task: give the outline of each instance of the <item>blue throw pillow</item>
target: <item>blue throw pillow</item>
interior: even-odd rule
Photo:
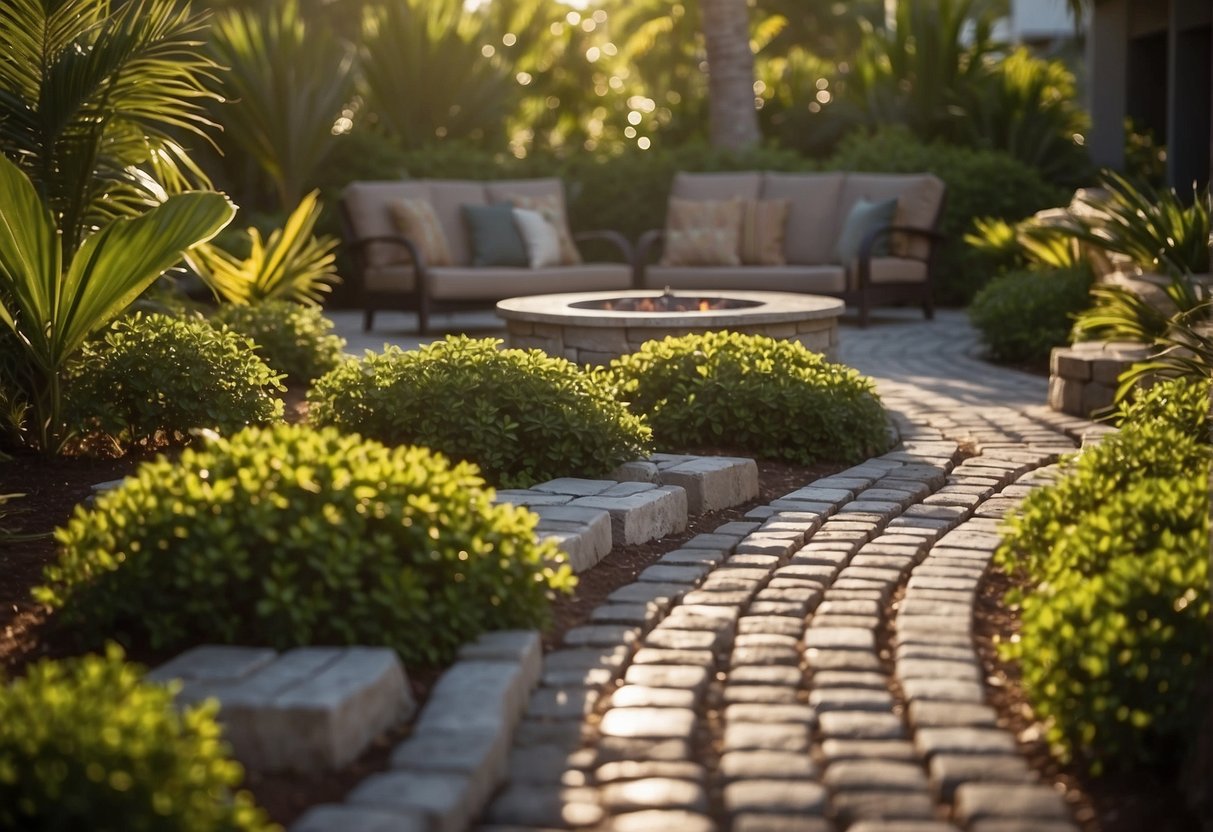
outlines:
[[[853,206],[838,237],[835,250],[835,258],[837,262],[849,267],[858,255],[860,246],[864,238],[873,230],[892,225],[897,206],[896,198],[876,203],[860,198]],[[873,255],[883,255],[888,253],[888,240],[885,238],[877,241],[873,251]]]
[[[514,221],[512,204],[508,203],[498,203],[489,205],[461,205],[461,212],[468,231],[472,254],[471,261],[473,266],[496,266],[529,267],[529,259],[525,243]]]

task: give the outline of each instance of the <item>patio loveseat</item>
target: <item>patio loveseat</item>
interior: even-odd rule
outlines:
[[[673,182],[665,229],[646,232],[636,244],[637,285],[642,288],[767,290],[831,295],[857,306],[860,326],[866,325],[874,305],[904,302],[921,304],[927,318],[933,317],[932,284],[936,250],[942,238],[937,230],[947,191],[943,181],[931,174],[791,173],[753,171],[720,173],[679,173]]]
[[[340,204],[343,234],[352,262],[355,300],[364,311],[364,332],[371,329],[376,311],[390,308],[417,312],[419,333],[426,333],[431,312],[491,306],[498,300],[514,296],[576,291],[627,290],[633,283],[632,248],[623,236],[611,231],[569,233],[563,186],[558,178],[517,180],[481,181],[427,179],[353,182],[346,187]],[[555,230],[558,250],[540,266],[516,262],[491,250],[500,240],[489,237],[497,218],[492,207],[518,207],[540,214]],[[576,244],[594,239],[604,240],[619,250],[622,262],[583,262]]]

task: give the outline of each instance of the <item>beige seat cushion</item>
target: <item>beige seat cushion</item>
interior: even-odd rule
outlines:
[[[662,265],[673,266],[727,266],[740,264],[739,249],[741,226],[741,202],[737,200],[693,200],[671,197],[668,206]]]
[[[742,217],[739,248],[740,260],[744,265],[785,265],[785,233],[790,205],[790,201],[786,199],[770,200],[746,200],[742,202]]]
[[[782,173],[768,172],[763,175],[761,193],[763,199],[788,199],[789,203],[785,249],[786,261],[791,264],[816,265],[830,263],[833,259],[834,249],[844,214],[839,216],[839,204],[845,177],[843,173]]]
[[[416,271],[412,265],[400,264],[390,264],[392,265],[367,267],[363,273],[363,288],[368,291],[377,292],[411,292],[415,288],[416,278]]]
[[[706,200],[757,199],[760,195],[761,173],[754,171],[715,173],[677,172],[672,185],[670,195],[678,199]]]
[[[645,271],[645,287],[659,289],[665,286],[678,289],[727,289],[761,291],[780,291],[806,293],[842,293],[846,287],[846,276],[843,267],[834,264],[815,266],[746,266],[724,267],[668,267],[659,265],[647,267]]]
[[[395,236],[400,233],[393,221],[390,208],[391,204],[402,199],[428,199],[430,194],[428,183],[422,180],[399,180],[395,181],[351,182],[345,189],[342,197],[355,236],[360,239],[381,236]],[[399,245],[383,244],[374,244],[367,247],[365,254],[367,266],[376,267],[408,262],[408,251]]]
[[[943,181],[931,174],[898,174],[846,173],[839,208],[840,216],[846,217],[855,203],[862,198],[874,203],[896,198],[898,202],[893,224],[926,229],[932,229],[946,190]],[[894,234],[891,241],[891,252],[898,257],[913,257],[923,259],[929,256],[930,246],[926,240]]]
[[[552,293],[630,289],[632,279],[631,268],[628,264],[594,263],[575,266],[560,266],[536,269],[500,267],[450,267],[433,269],[428,272],[430,296],[437,300],[478,300],[495,301],[510,297]]]
[[[436,213],[428,199],[397,199],[390,204],[389,209],[395,223],[400,232],[417,246],[424,263],[428,266],[451,265],[451,257],[446,238]]]
[[[893,257],[873,257],[870,262],[870,278],[872,284],[923,283],[927,278],[927,263],[921,260]]]

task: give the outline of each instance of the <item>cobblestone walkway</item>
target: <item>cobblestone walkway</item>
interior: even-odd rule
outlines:
[[[1046,380],[992,367],[975,359],[975,338],[960,315],[945,313],[933,324],[908,318],[844,332],[840,359],[874,377],[904,439],[901,448],[793,492],[668,554],[593,612],[592,624],[569,631],[564,647],[546,655],[542,679],[514,735],[506,786],[488,806],[480,829],[582,829],[653,832],[875,832],[1058,832],[1076,829],[1061,796],[1035,778],[988,706],[971,624],[977,586],[997,544],[997,520],[1028,492],[1054,476],[1053,462],[1094,427],[1044,408]]]

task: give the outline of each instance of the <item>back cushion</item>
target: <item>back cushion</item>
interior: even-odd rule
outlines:
[[[763,199],[787,199],[790,203],[785,240],[787,263],[801,265],[818,265],[832,262],[838,233],[847,210],[840,210],[839,204],[845,177],[843,173],[784,173],[766,172],[762,178],[761,195]]]
[[[760,172],[697,173],[681,172],[677,173],[673,182],[670,196],[686,200],[707,200],[758,199],[761,177]]]
[[[429,199],[429,185],[423,180],[352,182],[343,191],[343,200],[356,238],[399,235],[399,230],[393,220],[390,208],[392,203],[402,199]],[[368,266],[375,267],[408,262],[407,252],[403,247],[386,244],[376,244],[368,247],[366,254]]]
[[[926,229],[933,229],[946,189],[942,180],[932,174],[896,174],[848,173],[844,184],[839,212],[845,217],[861,197],[873,203],[895,198],[898,202],[893,224]],[[924,240],[894,234],[891,243],[891,253],[895,256],[925,259],[929,254],[929,244]]]
[[[485,205],[489,204],[485,183],[465,180],[435,180],[428,180],[431,200],[446,237],[453,265],[460,266],[470,265],[471,252],[468,234],[463,220],[462,205]]]

